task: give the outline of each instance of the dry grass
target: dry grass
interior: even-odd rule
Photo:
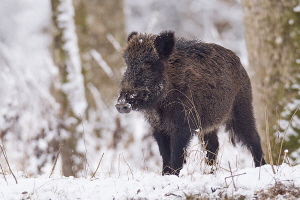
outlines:
[[[227,190],[220,190],[218,194],[216,194],[217,196],[211,198],[206,195],[207,194],[186,195],[186,199],[189,200],[206,200],[215,199],[234,200],[255,199],[263,200],[284,199],[295,200],[300,198],[300,187],[295,186],[295,185],[290,183],[276,182],[274,186],[264,189],[257,191],[252,197],[250,196],[246,196],[238,194],[239,195],[230,195],[225,191]]]
[[[256,195],[258,200],[259,199],[263,200],[270,199],[290,199],[288,200],[299,199],[300,197],[300,187],[294,185],[289,183],[285,184],[281,182],[276,182],[275,185],[269,188],[258,191]]]
[[[223,190],[221,191],[213,197],[210,197],[206,194],[189,195],[186,195],[186,200],[213,200],[217,199],[228,200],[240,200],[249,199],[253,199],[255,198],[250,198],[243,195],[233,195],[235,196],[228,195],[226,191]]]

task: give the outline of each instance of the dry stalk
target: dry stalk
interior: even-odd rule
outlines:
[[[59,156],[61,151],[62,143],[60,143],[59,146],[58,152],[56,154],[53,166],[51,172],[49,176],[49,179],[51,177],[55,169],[58,159]]]
[[[237,176],[245,175],[246,173],[242,173],[242,174],[236,174],[236,175],[232,175],[228,177],[225,177],[225,183],[226,183],[226,187],[229,187],[229,184],[227,184],[227,181],[226,181],[228,178],[232,178],[233,181],[233,177],[236,177]],[[234,187],[236,187],[234,186]],[[235,189],[236,189],[236,188]]]
[[[226,177],[225,178],[225,182],[227,187],[229,187],[229,184],[227,184],[227,179],[230,178],[232,179],[232,182],[235,190],[237,190],[234,180],[234,177],[239,176],[247,174],[245,173],[233,175],[233,173],[231,167],[230,162],[228,162],[229,166],[229,171],[231,175],[232,176]],[[226,171],[228,171],[227,169]]]
[[[291,122],[293,119],[298,110],[299,110],[300,106],[298,106],[292,116],[290,120],[289,121],[288,125],[284,132],[284,134],[281,141],[280,147],[280,151],[278,156],[277,165],[279,165],[280,161],[280,159],[282,152],[283,143],[288,129],[289,129]]]
[[[234,181],[234,177],[231,167],[230,162],[228,162],[231,176],[233,185],[236,191],[236,186]],[[226,179],[225,178],[225,180],[226,180]]]
[[[147,171],[148,171],[148,168],[146,164],[146,161],[144,153],[144,149],[142,149],[143,156],[144,170]]]
[[[271,146],[270,141],[269,129],[268,114],[266,109],[265,113],[266,127],[266,136],[268,153],[270,164],[272,168],[273,173],[276,174],[276,172],[274,168],[274,164],[273,159]]]
[[[120,162],[121,154],[119,154],[118,163],[118,176],[119,178],[121,173],[120,170]]]
[[[4,171],[0,162],[0,167],[2,171],[4,179],[6,182],[8,184]]]
[[[125,163],[128,167],[132,176],[132,178],[134,178],[133,173],[129,165],[126,161],[124,155],[122,153],[123,159]]]
[[[84,165],[86,177],[87,177],[87,168],[91,170],[89,171],[92,171],[88,163],[87,158],[87,150],[85,136],[85,132],[83,122],[81,115],[80,114],[81,123],[83,131],[83,138],[85,149],[84,160],[85,158],[85,165]]]
[[[15,180],[16,184],[18,184],[18,182],[12,170],[11,169],[10,165],[9,164],[5,149],[4,148],[2,144],[0,144],[0,147],[2,151],[4,157],[9,169]]]
[[[99,162],[98,163],[97,167],[94,173],[92,174],[91,179],[95,177],[95,175],[97,172],[99,168],[103,158],[104,154],[104,152],[101,157]]]

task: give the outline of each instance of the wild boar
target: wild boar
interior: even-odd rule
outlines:
[[[175,36],[173,31],[163,31],[159,35],[133,32],[129,34],[123,56],[127,67],[120,84],[120,94],[116,106],[117,110],[121,113],[128,113],[133,110],[142,112],[150,124],[161,155],[163,160],[162,174],[173,174],[178,175],[185,161],[185,149],[196,129],[205,143],[207,163],[213,166],[217,156],[219,145],[217,133],[220,127],[224,125],[229,133],[232,143],[239,142],[247,147],[251,152],[256,167],[265,164],[259,136],[256,127],[252,104],[252,92],[250,80],[238,57],[232,51],[213,43],[205,43],[198,40],[190,40]]]

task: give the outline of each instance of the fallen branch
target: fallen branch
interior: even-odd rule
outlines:
[[[225,178],[225,182],[227,187],[229,187],[228,183],[227,185],[227,180],[228,178],[232,178],[232,182],[235,189],[236,191],[236,186],[234,181],[234,177],[242,175],[245,175],[246,173],[239,174],[235,175],[233,175],[233,173],[231,169],[230,162],[228,162],[231,175],[232,176],[226,177]]]

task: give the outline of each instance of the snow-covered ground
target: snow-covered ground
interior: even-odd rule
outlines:
[[[106,153],[102,158],[98,169],[91,163],[87,166],[86,173],[82,173],[82,178],[66,177],[62,177],[59,166],[55,169],[53,174],[50,175],[51,169],[43,170],[49,172],[42,175],[33,177],[29,174],[12,169],[17,180],[17,184],[12,174],[10,173],[6,163],[1,164],[6,174],[0,173],[0,199],[10,200],[23,199],[51,200],[62,199],[80,199],[84,200],[97,199],[186,199],[191,196],[206,199],[219,199],[230,198],[237,199],[242,196],[248,199],[253,199],[263,192],[270,193],[269,189],[280,183],[297,193],[299,199],[300,197],[300,165],[296,166],[290,166],[284,163],[279,166],[266,165],[259,168],[254,168],[251,156],[247,150],[240,146],[234,147],[229,143],[227,134],[222,131],[219,135],[220,143],[220,151],[218,157],[218,164],[213,168],[204,164],[204,153],[196,138],[194,138],[187,153],[187,163],[181,171],[179,177],[173,175],[169,176],[161,176],[160,169],[152,160],[142,160],[139,153],[131,156],[136,159],[128,158],[124,158],[123,152],[119,152],[119,159],[115,161],[114,166],[110,165],[106,160]],[[279,199],[293,199],[285,189],[281,191],[282,195],[274,194]],[[145,165],[144,170],[141,170],[141,165]],[[96,172],[93,177],[90,172]],[[110,154],[107,159],[110,161]]]
[[[28,178],[21,174],[17,175],[18,184],[16,184],[12,175],[5,175],[6,181],[3,176],[0,180],[0,199],[10,200],[8,199],[37,199],[41,200],[72,199],[83,199],[87,200],[96,199],[185,199],[191,195],[195,195],[199,197],[213,199],[228,197],[237,197],[246,196],[246,200],[255,198],[258,191],[263,190],[267,192],[269,188],[280,182],[287,186],[300,186],[300,166],[291,167],[286,164],[283,164],[275,168],[276,175],[269,164],[260,168],[249,168],[238,170],[226,168],[219,169],[213,174],[206,174],[196,173],[188,175],[183,173],[180,177],[174,176],[163,176],[154,172],[147,172],[139,171],[120,176],[116,174],[104,173],[92,179],[86,178],[61,177],[56,175],[50,178],[43,176],[32,178]],[[287,197],[280,195],[276,198],[286,199]]]

